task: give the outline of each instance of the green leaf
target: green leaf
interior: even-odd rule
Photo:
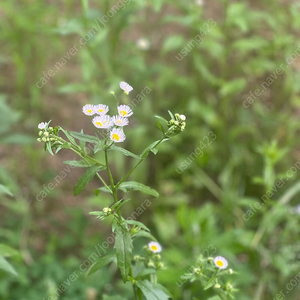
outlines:
[[[149,239],[153,241],[157,241],[157,239],[151,234],[149,232],[140,230],[140,231],[137,232],[133,235],[132,236],[133,240],[135,238],[141,237],[144,237]]]
[[[54,154],[51,147],[51,142],[47,142],[46,144],[46,148],[49,152],[50,154],[54,156]]]
[[[164,133],[164,131],[163,127],[159,121],[157,121],[156,124],[159,130]]]
[[[103,300],[127,300],[127,299],[122,297],[118,295],[109,296],[105,295],[103,295]]]
[[[1,254],[0,256],[0,269],[1,269],[16,276],[18,275],[14,269]]]
[[[116,235],[115,240],[115,245],[117,261],[118,268],[120,269],[124,284],[127,280],[127,276],[128,277],[131,265],[132,250],[133,248],[131,236],[128,230],[129,229],[125,229],[118,224],[117,227],[118,227],[116,231],[115,232]]]
[[[70,165],[73,167],[90,167],[91,165],[92,164],[88,164],[86,161],[82,160],[78,161],[75,160],[71,161],[64,161],[63,163]]]
[[[107,168],[103,166],[99,166],[98,164],[94,164],[94,165],[87,169],[87,170],[79,179],[77,184],[74,189],[74,196],[78,195],[92,179],[93,179],[97,172],[103,170]]]
[[[87,270],[87,275],[90,275],[96,272],[100,269],[112,262],[115,261],[116,261],[116,253],[114,252],[102,257],[92,264],[88,271]]]
[[[3,185],[0,184],[0,194],[5,194],[13,197],[14,195],[10,192],[8,188]]]
[[[61,127],[57,127],[59,128],[59,130],[63,131],[63,132],[65,135],[73,145],[77,146],[75,139],[70,135],[68,131],[65,130]]]
[[[142,223],[138,221],[132,220],[125,220],[126,223],[131,225],[135,225],[139,227],[144,229],[145,230],[150,232],[150,229]]]
[[[123,155],[128,156],[129,156],[140,159],[140,156],[137,155],[121,147],[115,146],[116,145],[111,145],[109,149],[109,150],[118,151],[122,153]]]
[[[98,144],[99,142],[99,138],[95,136],[89,135],[82,133],[71,131],[69,131],[70,135],[71,135],[77,139],[84,142],[90,142],[88,143]]]
[[[181,50],[186,43],[185,39],[180,35],[171,35],[165,39],[162,49],[162,50],[164,54],[168,52],[170,52],[176,50]]]
[[[7,257],[19,255],[19,252],[4,244],[0,244],[0,256]]]
[[[140,278],[146,276],[150,274],[152,274],[156,273],[156,270],[152,268],[151,269],[145,268],[147,269],[144,269],[140,272],[136,278]]]
[[[163,4],[163,0],[152,0],[152,4],[155,12],[159,12],[160,11]]]
[[[112,194],[113,193],[104,186],[102,187],[101,187],[95,190],[94,192],[96,196],[98,196],[100,191],[104,191],[103,192]]]
[[[156,115],[154,117],[158,119],[163,122],[163,123],[168,124],[168,121],[164,118],[160,116]]]
[[[67,149],[71,148],[71,144],[67,142],[63,143],[63,144],[58,146],[56,149],[55,153],[57,153],[62,149],[64,148]],[[55,148],[55,145],[54,146]]]
[[[116,209],[117,211],[121,209],[121,207],[127,203],[127,202],[131,200],[131,198],[125,200],[123,199],[122,199],[116,202],[111,208],[112,210]]]
[[[159,286],[157,285],[152,284],[150,281],[146,280],[141,281],[137,280],[136,284],[142,292],[146,298],[148,300],[167,300],[170,298],[165,292],[161,290]]]
[[[154,153],[155,155],[158,151],[159,150],[155,148],[156,144],[161,140],[158,140],[156,141],[151,144],[140,154],[140,158],[145,158],[149,155],[150,151]],[[170,138],[167,138],[163,139],[161,143],[162,143],[168,140]]]
[[[93,151],[94,151],[94,154],[98,153],[99,151],[103,150],[108,147],[105,143],[105,140],[101,140],[97,143],[99,144],[96,144]]]
[[[168,110],[169,116],[170,114],[171,119],[174,119],[175,121],[175,118],[171,111]]]
[[[155,190],[149,187],[137,182],[133,181],[127,181],[129,182],[124,182],[119,185],[118,188],[119,189],[125,192],[127,192],[130,190],[137,190],[143,192],[143,193],[153,195],[154,197],[158,197],[159,195],[159,193]]]

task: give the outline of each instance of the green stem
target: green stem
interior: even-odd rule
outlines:
[[[146,157],[142,158],[141,158],[139,162],[133,167],[131,171],[130,171],[116,184],[116,188],[118,188],[122,182],[124,182],[132,173],[145,159]],[[166,137],[164,134],[161,139],[152,147],[155,148],[162,142],[165,137],[166,139]]]
[[[114,184],[114,182],[111,171],[110,170],[108,162],[107,149],[105,149],[105,157],[106,167],[109,177],[111,185],[111,189],[113,194],[114,202],[116,203],[118,201],[117,196],[116,188]]]

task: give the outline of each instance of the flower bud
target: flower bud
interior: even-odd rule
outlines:
[[[49,135],[48,131],[47,133],[46,131],[44,134],[45,137],[48,137]]]
[[[222,288],[221,287],[221,285],[219,284],[215,284],[215,286],[214,287],[218,289]]]
[[[159,260],[161,259],[161,255],[158,254],[154,256],[154,259]]]
[[[194,274],[199,275],[201,274],[201,269],[199,268],[194,268],[193,271]]]
[[[104,216],[105,214],[106,216],[110,215],[111,211],[112,210],[108,207],[106,207],[104,208],[103,209]]]
[[[183,121],[187,120],[186,119],[186,116],[184,115],[180,115],[180,119]]]
[[[40,142],[42,141],[41,138],[37,138],[37,141]]]
[[[163,269],[164,265],[162,262],[158,262],[157,264],[157,268],[161,269],[162,267]]]
[[[179,126],[179,122],[178,121],[174,121],[174,125]]]
[[[41,136],[43,135],[43,131],[40,131],[38,135]]]
[[[154,263],[152,261],[148,261],[150,262],[146,265],[150,268],[153,268],[154,267]]]
[[[229,274],[233,274],[233,270],[231,269],[229,269],[228,272]]]
[[[212,262],[214,258],[213,257],[209,257],[207,260],[211,262]]]
[[[47,140],[44,136],[42,139],[43,142],[46,142]]]
[[[48,127],[49,131],[53,131],[53,127],[49,127],[49,129]]]
[[[137,255],[132,258],[136,261],[140,261],[141,256]]]

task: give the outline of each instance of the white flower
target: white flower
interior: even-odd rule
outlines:
[[[133,89],[129,84],[123,81],[121,82],[120,83],[120,87],[126,94],[130,94],[128,93],[131,92]]]
[[[129,123],[128,118],[123,117],[118,115],[119,116],[114,116],[112,117],[112,121],[115,125],[123,127],[124,126],[128,125]]]
[[[92,123],[93,123],[95,127],[100,128],[107,128],[111,127],[112,124],[110,116],[106,115],[102,115],[104,116],[97,116],[93,118]]]
[[[186,116],[184,115],[180,115],[180,119],[183,121],[187,120],[186,119]]]
[[[100,105],[95,105],[94,108],[94,112],[98,114],[99,115],[104,115],[109,111],[109,107],[108,106],[103,104],[98,104]]]
[[[121,142],[125,141],[126,137],[123,131],[124,130],[122,130],[118,128],[113,128],[110,133],[110,139],[115,142]]]
[[[290,213],[292,214],[296,214],[300,215],[300,205],[297,205],[297,206],[290,208]]]
[[[47,125],[47,123],[45,122],[43,122],[38,125],[38,129],[45,129]]]
[[[214,258],[214,262],[217,267],[221,269],[226,269],[228,265],[228,264],[227,260],[223,257],[221,256],[217,256],[219,257]]]
[[[136,45],[139,50],[145,51],[149,49],[150,47],[150,43],[148,39],[145,38],[141,38],[136,41]]]
[[[89,104],[85,105],[82,109],[83,113],[87,115],[93,115],[97,112],[94,111],[94,105]]]
[[[204,5],[204,1],[202,0],[195,0],[195,4],[201,6],[203,6]]]
[[[149,243],[148,246],[150,250],[154,253],[160,253],[162,249],[162,248],[159,243],[153,241]]]
[[[128,117],[132,115],[133,113],[129,106],[125,105],[122,105],[118,106],[118,112],[120,116],[124,117]]]

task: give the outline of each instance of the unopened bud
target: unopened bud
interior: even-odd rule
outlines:
[[[37,141],[40,142],[42,141],[41,138],[37,138]]]
[[[233,270],[231,269],[229,269],[228,272],[229,274],[233,274]]]
[[[215,284],[215,286],[214,287],[218,289],[222,288],[221,287],[221,285],[219,284]]]
[[[146,265],[150,268],[154,267],[154,263],[151,261]]]
[[[164,267],[164,264],[162,262],[158,262],[160,263],[157,263],[157,267],[160,269]]]
[[[44,136],[42,139],[43,142],[46,142],[47,140]]]
[[[193,272],[197,275],[200,275],[201,271],[201,269],[199,268],[194,268]]]
[[[39,136],[42,136],[43,135],[43,131],[40,131],[39,134]]]
[[[180,115],[180,119],[183,121],[187,120],[186,119],[186,116],[184,115]]]

